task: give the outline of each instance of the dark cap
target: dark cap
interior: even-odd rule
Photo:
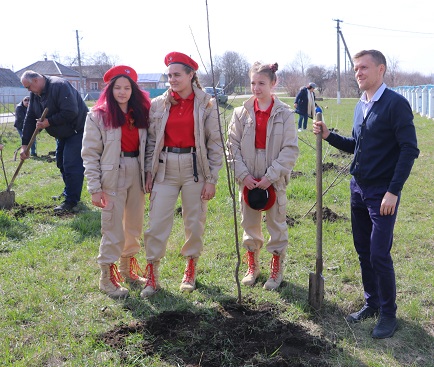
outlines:
[[[271,185],[265,190],[257,188],[250,190],[245,186],[243,192],[243,198],[247,205],[251,208],[260,211],[265,211],[269,209],[274,205],[276,198],[274,187]]]

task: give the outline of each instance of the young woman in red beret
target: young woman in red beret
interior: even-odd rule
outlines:
[[[150,193],[149,225],[143,236],[147,262],[146,275],[147,282],[141,294],[142,298],[151,296],[160,288],[159,277],[160,260],[164,257],[168,240],[172,227],[175,206],[180,192],[182,203],[182,215],[184,223],[185,242],[181,249],[181,254],[186,260],[186,267],[180,287],[181,291],[192,292],[196,287],[196,265],[203,248],[203,238],[207,209],[207,202],[215,196],[216,185],[219,171],[222,166],[223,149],[218,120],[217,102],[202,90],[196,74],[198,67],[197,63],[187,55],[177,52],[170,52],[165,58],[171,88],[161,96],[153,99],[150,113],[151,125],[149,129],[146,150],[146,192]]]
[[[243,239],[243,246],[247,249],[248,270],[241,282],[245,285],[253,285],[260,272],[259,255],[264,243],[264,237],[262,233],[262,209],[266,214],[266,224],[270,237],[265,249],[272,254],[271,263],[271,275],[264,285],[264,289],[273,290],[280,286],[283,277],[284,261],[288,244],[288,231],[286,221],[286,188],[293,168],[299,153],[297,135],[294,119],[294,113],[287,104],[280,101],[272,92],[277,80],[276,73],[278,64],[262,64],[257,62],[252,67],[250,71],[251,88],[253,96],[245,102],[242,107],[235,108],[229,128],[227,145],[228,149],[228,160],[234,172],[235,177],[240,186],[240,192],[244,192],[244,186],[249,190],[257,189],[268,190],[272,184],[276,195],[275,203],[270,207],[256,209],[249,206],[244,199],[241,199],[242,226],[244,230]]]
[[[122,286],[119,282],[125,279],[128,283],[145,284],[145,279],[137,274],[142,272],[134,256],[141,250],[140,241],[144,218],[144,205],[145,173],[144,169],[145,151],[149,118],[150,100],[147,93],[141,90],[137,84],[137,73],[129,66],[120,65],[109,69],[104,76],[104,80],[107,84],[95,105],[88,114],[85,125],[82,152],[88,191],[92,196],[92,204],[101,208],[101,228],[102,236],[97,260],[101,269],[99,288],[103,292],[114,298],[124,297],[128,295],[128,289]],[[119,270],[114,262],[119,261]]]

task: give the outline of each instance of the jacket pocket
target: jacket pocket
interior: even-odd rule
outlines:
[[[125,178],[126,172],[126,168],[124,164],[121,164],[119,168],[118,178],[117,187],[119,189],[121,189],[125,187],[126,177]]]
[[[287,201],[286,192],[279,192],[277,196],[276,204],[278,205],[278,217],[279,221],[284,221],[286,218],[286,211]]]
[[[151,192],[149,200],[149,211],[151,211],[153,207],[154,203],[154,198],[155,200],[156,193],[155,191],[151,191]]]
[[[160,152],[158,166],[154,181],[157,183],[160,183],[164,181],[165,176],[166,166],[167,154],[162,152],[161,154]]]
[[[108,201],[107,205],[103,208],[102,207],[101,218],[101,223],[102,231],[110,230],[113,226],[113,212],[114,204],[112,201]]]

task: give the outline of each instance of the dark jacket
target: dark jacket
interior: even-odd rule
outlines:
[[[296,96],[294,103],[298,104],[297,105],[295,112],[302,115],[307,115],[308,113],[308,91],[307,87],[302,87],[299,91]],[[314,97],[314,101],[315,99],[315,93],[313,93]],[[312,116],[308,116],[311,117],[312,119]]]
[[[388,185],[388,192],[398,195],[409,175],[414,162],[419,154],[412,110],[407,100],[398,93],[386,88],[378,101],[374,103],[366,118],[363,118],[362,101],[357,103],[354,113],[354,121],[352,137],[344,137],[332,132],[326,140],[333,146],[349,153],[354,153],[354,158],[349,171],[354,177],[358,184],[365,185]]]
[[[15,112],[15,120],[14,127],[20,130],[23,130],[23,126],[25,117],[27,112],[27,108],[24,104],[22,100],[20,103],[16,105]]]
[[[50,126],[45,129],[47,133],[54,137],[59,139],[66,138],[77,132],[83,131],[88,109],[79,92],[66,80],[60,77],[48,76],[44,76],[46,82],[45,87],[40,96],[30,92],[30,102],[24,124],[22,143],[24,145],[28,144],[35,129],[36,125],[36,120],[41,117],[43,111],[47,106],[48,110],[47,119],[49,120]]]

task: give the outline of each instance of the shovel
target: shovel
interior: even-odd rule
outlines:
[[[324,294],[324,278],[322,274],[323,269],[322,246],[322,138],[321,133],[316,135],[316,194],[317,192],[316,216],[316,269],[315,273],[311,272],[309,275],[309,296],[308,301],[310,306],[317,311],[320,310],[323,302]],[[322,121],[322,113],[316,113],[316,121]]]
[[[24,160],[21,160],[13,176],[11,182],[7,186],[7,190],[3,192],[0,192],[0,209],[11,209],[15,202],[15,192],[10,190],[24,162]],[[25,151],[26,155],[27,155],[38,134],[40,130],[36,128],[27,146]],[[42,121],[45,119],[48,112],[48,108],[45,108],[41,117],[38,121]],[[3,159],[2,161],[3,169],[4,169]],[[5,177],[6,179],[6,172]],[[7,184],[7,178],[6,181]]]

